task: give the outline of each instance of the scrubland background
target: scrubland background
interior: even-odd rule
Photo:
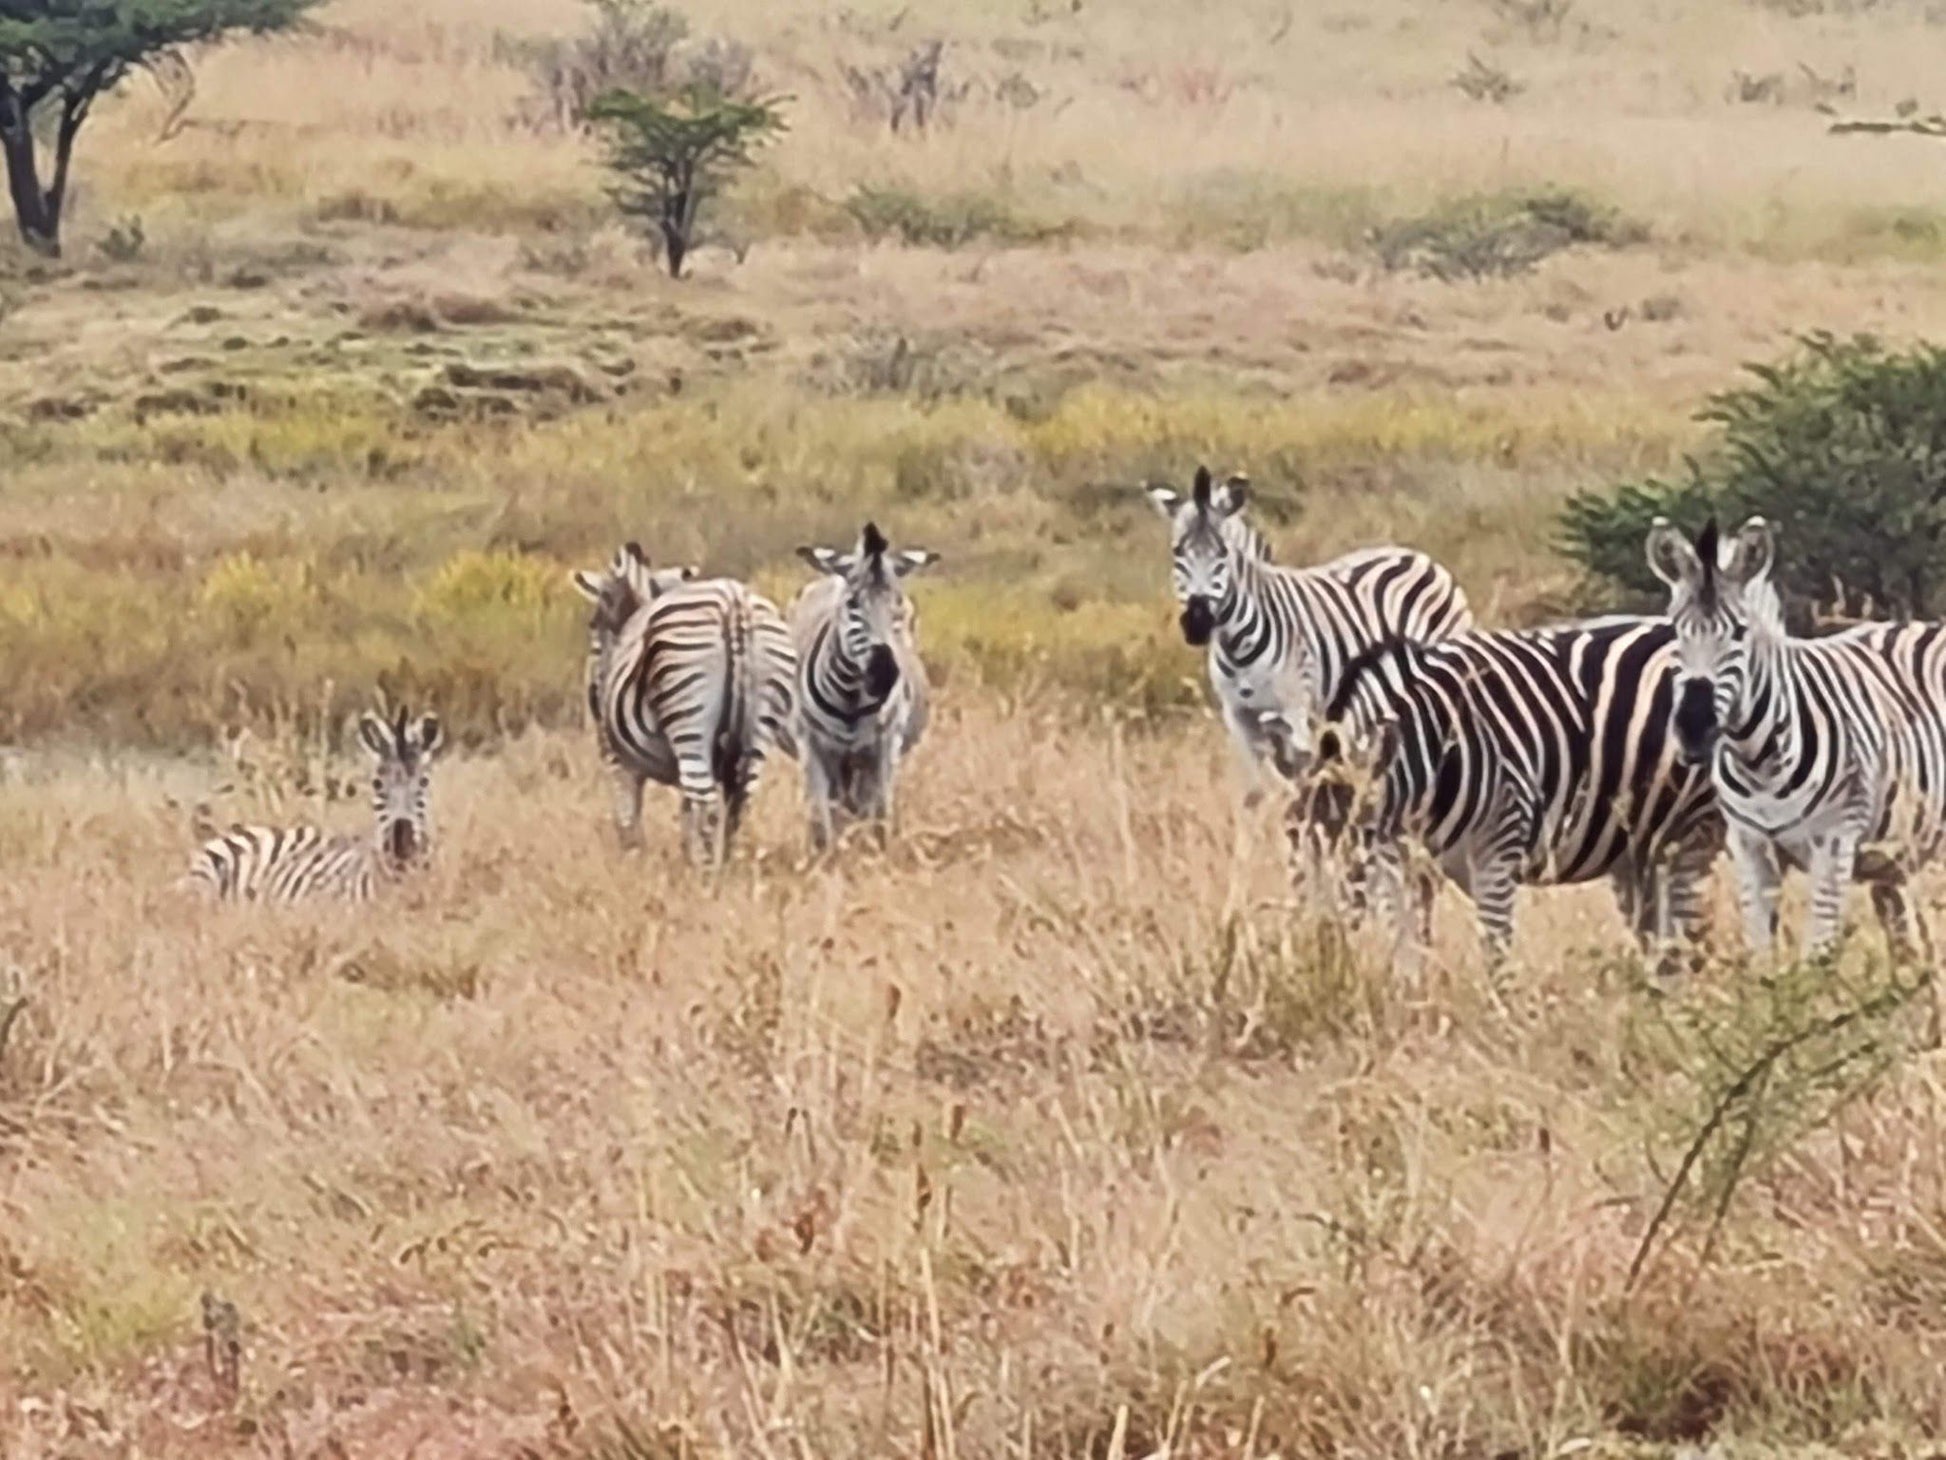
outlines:
[[[1530,895],[1513,976],[1491,988],[1456,899],[1416,982],[1292,895],[1270,818],[1239,818],[1195,659],[1173,634],[1164,533],[1134,487],[1210,464],[1249,470],[1283,561],[1389,539],[1428,548],[1457,571],[1486,622],[1525,623],[1589,606],[1550,538],[1567,491],[1679,467],[1702,395],[1810,328],[1936,338],[1946,320],[1946,151],[1934,138],[1829,136],[1830,118],[1945,108],[1946,10],[1897,0],[1257,3],[690,4],[693,31],[747,43],[791,120],[677,285],[611,220],[593,147],[539,119],[521,43],[582,23],[569,0],[339,0],[314,33],[207,54],[185,127],[139,79],[83,136],[69,260],[0,264],[0,1215],[0,1449],[10,1456],[1353,1455],[1915,1454],[1946,1425],[1941,1072],[1889,1022],[1858,1057],[1880,1077],[1827,1089],[1806,1066],[1750,1122],[1748,1175],[1690,1186],[1628,1280],[1662,1194],[1716,1099],[1780,1027],[1881,976],[1867,949],[1824,981],[1760,980],[1728,964],[1652,989],[1601,889]],[[768,784],[746,848],[720,886],[680,867],[673,831],[638,860],[615,855],[578,697],[581,616],[566,569],[601,562],[621,538],[791,593],[796,543],[849,541],[865,516],[947,560],[916,592],[942,711],[911,773],[899,845],[808,866],[788,765]],[[436,783],[440,860],[424,885],[367,915],[210,916],[175,899],[193,808],[359,824],[359,777],[333,737],[377,688],[437,708],[464,746]],[[1539,189],[1569,193],[1601,226],[1525,275],[1453,284],[1383,262],[1385,238],[1513,206]],[[939,35],[950,102],[930,131],[893,137],[843,81]],[[204,1292],[241,1315],[235,1391],[205,1350]],[[1520,88],[1498,105],[1453,86],[1472,54]]]

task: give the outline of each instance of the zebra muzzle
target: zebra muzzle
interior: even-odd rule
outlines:
[[[1207,597],[1195,596],[1186,600],[1180,619],[1181,628],[1186,642],[1193,647],[1203,647],[1209,643],[1215,628],[1215,614]]]
[[[415,828],[409,820],[395,820],[387,827],[386,844],[389,855],[394,861],[402,863],[412,860],[417,851],[418,841]]]
[[[896,657],[889,645],[874,645],[865,662],[864,685],[869,696],[875,700],[882,700],[889,696],[899,680],[900,672]]]
[[[1690,679],[1682,683],[1674,720],[1677,742],[1684,758],[1694,765],[1708,760],[1720,734],[1712,683],[1702,679]]]

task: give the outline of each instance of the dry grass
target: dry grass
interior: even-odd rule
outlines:
[[[1509,1005],[1487,993],[1457,904],[1444,908],[1441,958],[1416,990],[1292,913],[1266,825],[1234,834],[1207,732],[1134,739],[956,702],[914,768],[902,845],[807,868],[794,798],[780,782],[763,798],[748,852],[713,891],[678,866],[672,826],[639,861],[611,853],[591,749],[580,737],[530,736],[441,776],[439,861],[422,886],[367,918],[199,914],[164,893],[184,851],[180,801],[210,783],[195,770],[26,765],[6,790],[0,956],[26,1005],[0,1066],[8,1228],[0,1254],[0,1413],[10,1455],[141,1454],[849,1454],[1552,1454],[1574,1439],[1676,1441],[1712,1434],[1867,1445],[1885,1425],[1937,1429],[1942,1199],[1937,1071],[1914,1067],[1743,1194],[1707,1272],[1686,1233],[1631,1296],[1622,1276],[1675,1150],[1684,1071],[1643,1057],[1660,1000],[1600,954],[1619,931],[1600,893],[1530,900]],[[240,1392],[231,1398],[208,1370],[195,1314],[205,1288],[238,1305],[245,1326]],[[237,805],[252,812],[311,755],[295,745]],[[1669,998],[1712,1007],[1723,972]]]
[[[0,259],[0,736],[0,965],[0,1454],[644,1460],[644,1456],[1637,1456],[1720,1440],[1735,1454],[1912,1455],[1945,1427],[1946,1210],[1937,1058],[1906,1058],[1819,1129],[1784,1126],[1702,1262],[1707,1217],[1688,1201],[1633,1290],[1625,1275],[1724,1049],[1781,995],[1726,966],[1656,993],[1614,951],[1621,929],[1600,889],[1530,895],[1507,989],[1486,986],[1462,905],[1448,897],[1431,966],[1412,984],[1293,900],[1269,822],[1237,824],[1196,661],[1171,632],[1162,531],[1132,488],[1202,460],[1249,470],[1284,559],[1403,539],[1451,564],[1490,623],[1550,615],[1574,597],[1545,525],[1567,489],[1675,466],[1701,394],[1804,328],[1946,333],[1937,144],[1827,137],[1800,66],[1858,78],[1843,110],[1937,109],[1938,7],[1578,1],[1557,27],[1524,4],[1031,3],[688,6],[697,28],[749,41],[794,123],[725,220],[753,253],[709,249],[676,287],[607,222],[586,145],[529,124],[512,40],[570,26],[571,0],[339,0],[323,33],[204,57],[191,128],[166,144],[139,83],[86,134],[69,264]],[[615,855],[577,698],[581,636],[564,575],[628,537],[789,592],[798,541],[844,541],[867,514],[947,558],[916,590],[942,713],[913,770],[897,847],[808,866],[787,765],[762,794],[748,847],[718,887],[679,866],[673,824],[640,860]],[[355,823],[357,778],[324,733],[380,685],[432,702],[467,743],[435,788],[442,844],[428,880],[368,917],[210,915],[171,900],[194,807]],[[1365,230],[1539,184],[1571,188],[1647,228],[1647,242],[1562,252],[1521,277],[1457,286],[1378,266]],[[927,24],[947,37],[946,79],[980,83],[921,139],[855,113],[838,66],[896,60]],[[203,1347],[205,1289],[241,1313],[238,1386]],[[1522,83],[1501,106],[1470,102],[1448,83],[1473,51]],[[859,185],[944,249],[861,238]],[[1733,72],[1791,77],[1775,106],[1726,99]],[[139,215],[141,247],[97,247]]]

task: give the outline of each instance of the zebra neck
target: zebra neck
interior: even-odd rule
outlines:
[[[1215,641],[1220,656],[1227,665],[1249,667],[1274,649],[1276,639],[1274,622],[1265,595],[1265,575],[1259,561],[1234,552],[1231,556],[1232,573],[1225,594],[1215,605],[1216,631]]]
[[[1770,775],[1793,765],[1803,740],[1800,730],[1794,643],[1789,638],[1768,633],[1752,626],[1745,677],[1725,731],[1725,754],[1748,771]]]

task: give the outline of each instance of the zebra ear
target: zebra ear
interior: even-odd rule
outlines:
[[[1752,516],[1739,530],[1732,542],[1722,570],[1725,577],[1737,584],[1746,584],[1769,573],[1775,561],[1775,538],[1773,526],[1760,516]]]
[[[849,566],[844,560],[844,555],[832,548],[812,546],[800,546],[797,551],[800,558],[818,571],[836,576],[846,576]]]
[[[394,753],[394,744],[392,731],[382,718],[369,710],[360,715],[359,732],[361,741],[374,756],[383,759]]]
[[[1212,507],[1218,516],[1229,517],[1242,510],[1247,503],[1250,491],[1249,479],[1238,472],[1228,477],[1221,488],[1212,498]]]
[[[442,724],[437,716],[429,713],[421,718],[418,728],[419,753],[422,757],[430,759],[444,746],[444,732]]]
[[[570,575],[574,586],[583,596],[592,602],[600,602],[603,589],[602,579],[585,570],[576,570]]]
[[[1159,515],[1168,520],[1173,521],[1182,503],[1182,496],[1170,487],[1159,485],[1149,485],[1143,490]]]
[[[920,571],[940,561],[940,553],[922,549],[909,549],[898,552],[893,559],[894,573],[902,578],[916,571]]]
[[[1646,556],[1648,564],[1659,579],[1672,588],[1681,587],[1696,580],[1700,576],[1701,564],[1694,548],[1685,535],[1666,518],[1658,516],[1654,520],[1647,539]]]

